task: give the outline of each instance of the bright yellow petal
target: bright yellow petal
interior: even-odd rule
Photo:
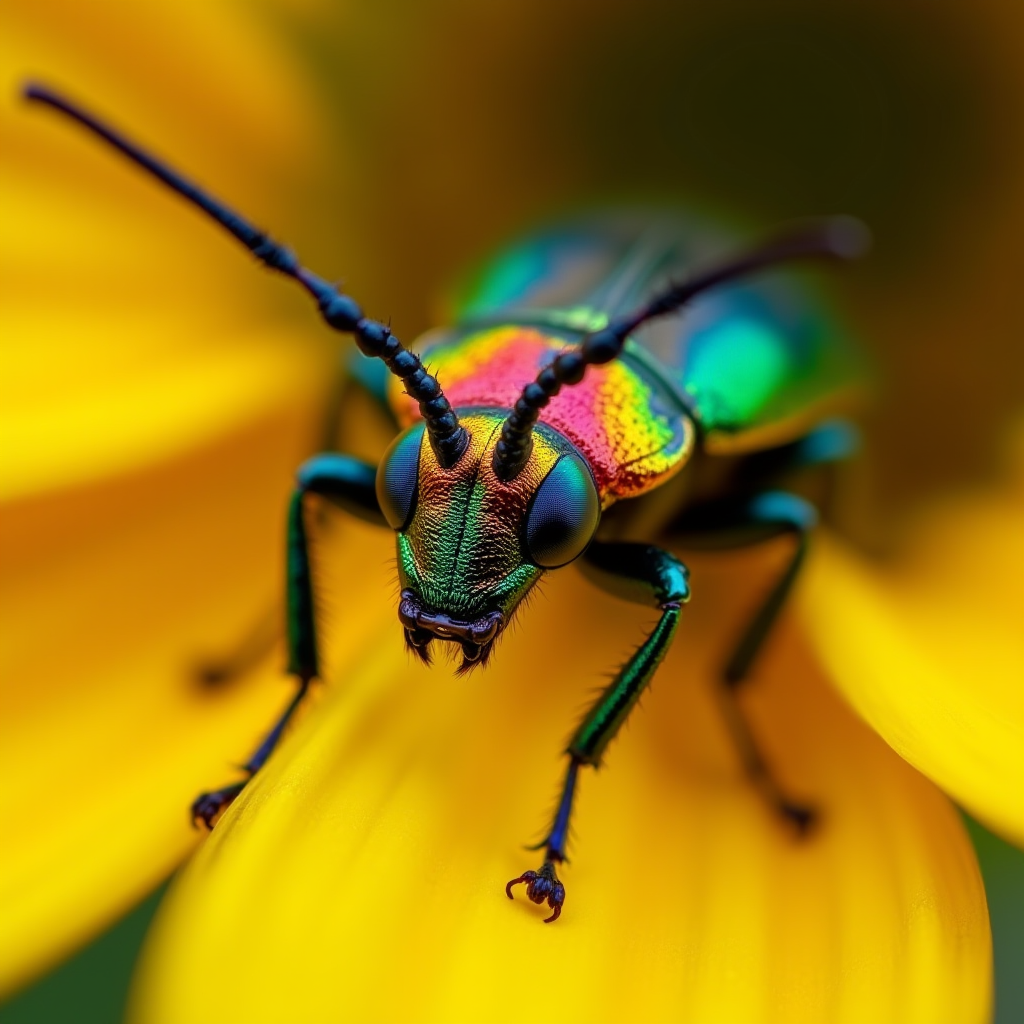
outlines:
[[[695,599],[644,708],[609,752],[607,770],[583,777],[573,861],[562,873],[569,893],[562,919],[550,926],[525,898],[505,900],[503,884],[540,859],[521,844],[540,835],[562,766],[557,755],[590,690],[628,649],[651,616],[596,593],[571,570],[556,574],[486,671],[461,678],[408,663],[389,596],[388,541],[352,526],[349,546],[322,552],[323,575],[357,589],[355,604],[377,606],[371,623],[335,625],[350,643],[331,670],[335,683],[227,816],[176,885],[151,937],[133,1007],[136,1022],[527,1021],[985,1021],[990,1008],[990,944],[985,900],[974,855],[955,810],[942,795],[851,715],[824,684],[791,624],[783,628],[749,701],[772,758],[793,790],[818,802],[825,812],[821,833],[804,843],[789,837],[744,780],[712,702],[708,679],[737,623],[735,604],[747,607],[766,578],[742,558],[720,571],[701,561],[694,571]]]
[[[109,0],[84,5],[70,0],[27,0],[4,5],[0,50],[0,123],[5,145],[0,190],[4,220],[0,264],[4,288],[0,325],[4,340],[0,381],[4,459],[2,493],[5,500],[61,488],[137,467],[194,447],[198,437],[231,429],[246,414],[225,384],[243,374],[239,394],[281,354],[255,348],[247,364],[243,329],[281,319],[277,306],[287,289],[257,272],[243,252],[174,197],[67,121],[20,99],[20,89],[30,75],[55,83],[260,218],[273,216],[282,227],[295,193],[295,166],[314,159],[308,100],[265,26],[226,3],[128,5]]]
[[[0,607],[4,624],[4,724],[0,755],[0,817],[8,824],[0,858],[0,943],[4,990],[59,958],[122,912],[164,876],[195,842],[186,811],[195,793],[233,775],[229,762],[240,760],[288,692],[281,683],[278,657],[262,676],[211,692],[196,681],[191,670],[201,657],[220,653],[244,632],[252,616],[273,607],[280,566],[281,511],[291,467],[309,436],[307,417],[292,404],[293,394],[269,393],[253,426],[154,472],[89,491],[3,510],[5,557]],[[280,379],[302,384],[292,372]],[[253,451],[267,460],[254,466]]]
[[[802,611],[817,648],[833,679],[858,713],[904,757],[940,785],[976,817],[1018,845],[1024,845],[1024,457],[1016,480],[1002,491],[952,502],[923,522],[905,559],[893,566],[873,566],[835,538],[823,538],[803,592]]]
[[[7,825],[0,861],[0,992],[18,985],[106,925],[168,873],[195,841],[186,810],[196,792],[229,776],[289,692],[275,668],[222,692],[205,690],[193,679],[196,660],[223,652],[278,600],[284,511],[293,468],[313,444],[328,354],[282,321],[266,276],[180,203],[69,125],[18,100],[17,87],[30,72],[51,79],[147,139],[202,178],[231,185],[232,199],[286,225],[285,180],[311,152],[300,84],[267,31],[226,4],[35,1],[3,5],[2,61],[3,199],[0,446],[4,452],[0,507],[3,737],[0,743],[0,817]]]

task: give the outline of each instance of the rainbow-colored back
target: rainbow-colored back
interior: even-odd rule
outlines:
[[[861,364],[834,315],[797,284],[792,270],[774,270],[754,280],[725,284],[697,297],[681,314],[647,324],[629,341],[619,361],[589,368],[584,383],[562,391],[541,414],[541,420],[565,434],[590,460],[605,505],[655,488],[683,466],[695,442],[694,424],[704,449],[716,454],[755,450],[797,438],[818,418],[847,404],[863,374]],[[657,290],[739,247],[729,234],[696,220],[662,213],[582,220],[538,233],[503,251],[475,277],[453,310],[456,327],[424,335],[416,346],[454,406],[511,407],[524,386],[558,353],[617,316],[639,307]],[[401,424],[415,420],[417,409],[393,380],[388,398]]]
[[[684,464],[694,443],[694,431],[686,409],[671,390],[627,360],[619,360],[589,369],[582,383],[562,391],[541,414],[541,420],[571,441],[590,463],[604,507],[621,498],[634,497],[660,484]],[[423,348],[423,358],[442,382],[448,399],[455,408],[474,407],[511,408],[522,390],[559,352],[578,343],[570,332],[519,325],[502,325],[433,337]],[[396,384],[389,397],[401,424],[408,427],[418,416],[418,407]]]

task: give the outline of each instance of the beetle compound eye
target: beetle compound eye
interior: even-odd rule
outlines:
[[[380,462],[376,479],[376,495],[382,512],[389,525],[396,531],[407,525],[414,507],[418,484],[418,471],[420,452],[425,429],[422,423],[411,428],[396,439],[391,445]]]
[[[578,456],[567,454],[562,457],[540,485],[527,516],[526,525],[526,542],[529,555],[536,564],[545,568],[554,568],[571,562],[583,552],[595,533],[600,517],[600,500],[590,471]]]

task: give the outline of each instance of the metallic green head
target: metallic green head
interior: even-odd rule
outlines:
[[[601,504],[590,468],[573,445],[558,432],[542,425],[536,428],[529,462],[513,480],[503,482],[494,473],[491,460],[508,410],[470,410],[459,410],[459,420],[469,434],[469,446],[455,465],[445,469],[438,460],[420,423],[399,436],[382,459],[377,477],[377,495],[383,513],[397,533],[398,565],[402,591],[399,613],[408,645],[425,660],[429,660],[429,645],[435,638],[462,645],[463,670],[486,660],[497,637],[508,623],[514,611],[545,570],[569,563],[582,553],[598,528]]]

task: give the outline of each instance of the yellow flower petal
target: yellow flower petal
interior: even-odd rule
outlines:
[[[958,816],[946,799],[849,713],[824,684],[791,624],[783,627],[748,699],[774,763],[791,788],[824,808],[822,831],[804,843],[789,837],[742,776],[711,697],[709,680],[739,619],[766,579],[747,558],[695,565],[693,602],[645,707],[611,749],[606,770],[582,778],[573,862],[561,872],[569,894],[561,921],[550,926],[526,899],[505,900],[503,884],[540,860],[521,843],[539,836],[562,768],[557,755],[590,690],[636,641],[650,615],[595,593],[572,569],[555,575],[485,672],[458,678],[409,663],[387,595],[389,542],[354,526],[348,544],[322,552],[323,574],[343,583],[353,607],[375,605],[372,623],[336,625],[349,641],[321,701],[227,815],[175,887],[150,939],[133,1005],[135,1022],[522,1021],[984,1021],[989,1013],[991,956],[985,901],[977,866]]]
[[[284,512],[292,471],[314,440],[329,355],[281,320],[274,290],[240,253],[181,204],[70,126],[18,100],[18,88],[30,72],[57,82],[205,179],[224,185],[237,203],[287,227],[286,180],[311,153],[301,85],[265,28],[230,4],[32,2],[5,4],[1,44],[4,219],[0,444],[4,453],[0,508],[3,736],[0,745],[0,816],[8,825],[0,858],[0,991],[8,991],[106,925],[168,873],[195,841],[186,810],[196,792],[228,776],[289,692],[275,668],[222,692],[205,690],[193,679],[196,660],[225,650],[278,599]]]
[[[837,685],[859,714],[904,757],[940,785],[976,817],[1018,845],[1024,845],[1024,487],[1024,471],[1001,493],[961,499],[933,512],[921,526],[906,557],[894,566],[874,566],[859,558],[836,538],[823,538],[803,590],[802,611],[820,655]]]
[[[313,159],[309,110],[296,76],[260,22],[220,1],[186,8],[166,1],[137,7],[108,0],[84,5],[68,0],[6,4],[0,44],[0,126],[4,139],[2,194],[5,227],[0,259],[4,290],[0,325],[5,341],[0,388],[5,458],[3,496],[10,498],[68,486],[190,449],[207,430],[223,430],[242,413],[222,378],[265,374],[267,353],[255,350],[254,369],[246,369],[241,327],[267,323],[283,294],[252,268],[251,261],[179,201],[75,127],[20,99],[20,89],[32,74],[57,84],[203,180],[227,192],[238,207],[283,221],[297,165]]]
[[[56,499],[5,507],[3,519],[5,558],[0,605],[3,621],[4,728],[0,752],[0,817],[9,824],[0,856],[0,942],[5,990],[73,948],[140,898],[173,867],[195,841],[186,810],[194,794],[232,773],[230,759],[240,759],[287,694],[275,664],[258,678],[211,692],[192,677],[193,666],[202,656],[221,652],[259,610],[272,607],[280,568],[281,507],[290,467],[307,441],[308,420],[292,403],[293,395],[272,394],[252,427],[153,473]],[[252,452],[260,452],[267,462],[254,466]]]

